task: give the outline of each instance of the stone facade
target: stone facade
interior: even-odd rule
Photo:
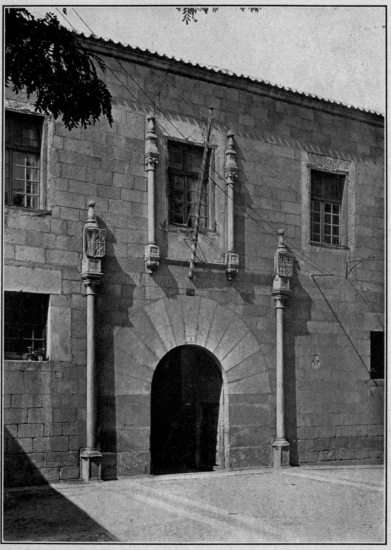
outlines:
[[[4,290],[50,294],[48,325],[48,361],[4,361],[5,480],[10,486],[79,478],[79,449],[85,446],[86,374],[86,299],[81,277],[82,231],[86,218],[88,201],[94,200],[99,227],[106,229],[106,256],[103,262],[104,281],[96,294],[98,445],[103,454],[103,478],[150,473],[151,386],[155,369],[164,356],[178,346],[198,346],[211,354],[223,377],[223,397],[220,407],[222,466],[233,469],[272,465],[271,442],[275,434],[275,389],[276,324],[272,291],[273,261],[279,227],[285,229],[286,241],[295,259],[292,292],[285,309],[285,420],[292,465],[330,461],[378,462],[383,458],[383,381],[370,379],[370,331],[383,331],[383,117],[235,76],[231,76],[102,41],[88,42],[109,66],[104,77],[113,96],[113,126],[104,121],[91,128],[68,131],[60,121],[45,120],[42,149],[44,202],[39,210],[4,207]],[[210,142],[213,150],[213,228],[199,235],[199,258],[194,279],[188,280],[189,233],[167,223],[167,139],[202,144],[210,104],[214,109]],[[309,244],[309,175],[311,168],[345,174],[344,246],[334,248]],[[144,155],[147,114],[155,113],[159,161],[155,175],[156,243],[160,249],[160,265],[152,275],[145,273],[144,250],[147,243],[148,201]],[[227,282],[224,263],[227,250],[227,198],[224,166],[228,130],[234,133],[238,174],[234,187],[234,243],[240,262],[237,277]],[[23,95],[15,96],[6,89],[5,108],[33,113],[33,107]]]

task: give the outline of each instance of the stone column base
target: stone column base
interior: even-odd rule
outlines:
[[[82,480],[86,482],[94,480],[101,480],[101,473],[102,453],[96,449],[82,448],[80,452],[80,476]]]
[[[273,452],[273,467],[276,468],[285,467],[290,465],[290,446],[288,441],[284,439],[277,439],[272,442]]]

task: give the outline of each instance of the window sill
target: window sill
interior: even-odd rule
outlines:
[[[31,360],[23,358],[15,359],[17,358],[4,358],[5,363],[6,362],[21,363],[21,362],[30,364],[39,363],[47,363],[51,360],[47,359],[39,360]]]
[[[332,245],[324,243],[317,243],[319,242],[310,241],[309,244],[311,247],[315,247],[324,248],[331,250],[340,250],[344,251],[349,250],[349,247],[345,245],[341,245],[335,246],[337,245]]]
[[[200,261],[196,260],[196,268],[207,268],[221,270],[226,270],[226,264],[221,262],[210,262]],[[189,259],[171,258],[161,258],[160,261],[161,263],[182,266],[189,266]]]
[[[368,386],[375,387],[377,386],[384,387],[384,379],[368,379],[370,380],[365,380],[365,382]]]
[[[186,226],[176,225],[169,225],[168,227],[160,228],[164,231],[172,233],[176,233],[183,234],[187,235],[192,233],[193,230],[194,229]],[[201,228],[203,229],[199,229],[199,234],[217,234],[217,231],[214,229],[207,229]]]
[[[21,207],[17,206],[5,205],[5,213],[10,212],[18,212],[24,215],[37,216],[48,216],[52,214],[52,210],[36,209]]]

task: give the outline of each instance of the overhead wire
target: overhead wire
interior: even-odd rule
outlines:
[[[263,231],[270,235],[276,235],[278,230],[269,221],[261,219],[258,212],[250,205],[246,205],[246,209],[237,204],[236,207],[240,210],[257,225],[261,223]],[[294,244],[288,236],[284,238],[291,248],[300,254],[305,261],[322,273],[326,273],[325,269],[314,262],[302,248]],[[117,61],[123,71],[136,85],[152,105],[155,106],[155,102],[144,89],[125,68],[120,61]],[[160,113],[184,140],[188,140],[189,136],[185,136],[181,130],[160,110]],[[139,104],[146,105],[138,99],[133,93],[109,67],[109,70],[121,84]],[[71,8],[94,36],[96,35],[91,28],[78,13],[74,8]],[[212,176],[211,181],[228,197],[226,189],[221,186]],[[156,122],[169,137],[175,137],[163,126],[160,120]],[[225,179],[214,167],[213,171],[223,182]],[[200,107],[190,100],[190,101],[197,109],[200,115]],[[186,102],[190,102],[186,98],[179,91],[179,93]],[[256,218],[252,217],[248,211],[255,213]],[[72,27],[75,30],[72,24],[68,22]],[[286,186],[282,187],[289,190]],[[279,227],[281,224],[276,223]],[[333,275],[338,276],[335,272]],[[268,227],[270,231],[265,228]]]
[[[333,314],[338,323],[348,339],[351,345],[360,359],[366,370],[370,374],[365,362],[345,328],[329,302],[323,291],[315,279],[316,274],[312,274],[311,277],[318,288],[321,295]],[[264,224],[263,229],[265,232],[265,224],[271,229],[271,232],[266,231],[266,233],[274,236],[276,234],[276,230],[267,220],[261,220],[258,216],[260,215],[249,205],[247,205],[247,210],[254,212],[258,219],[255,219],[243,208],[239,205],[236,205],[245,215],[257,224],[259,223]],[[327,275],[325,269],[318,265],[303,251],[301,247],[297,247],[291,243],[291,247],[302,255],[308,263],[319,270],[323,274]],[[127,70],[123,67],[122,63],[117,60],[123,71],[134,81],[136,85],[155,108],[155,103]],[[136,101],[138,103],[143,104],[119,78],[109,67],[110,71],[132,96]],[[185,140],[188,139],[164,113],[160,110],[162,115]],[[95,34],[89,26],[78,13],[74,8],[71,8],[94,36]],[[226,190],[222,187],[212,178],[213,183],[226,195],[228,195]],[[225,178],[216,170],[213,171],[224,181]],[[174,137],[163,127],[162,128],[170,137]],[[72,28],[76,31],[72,24],[68,21]],[[339,274],[331,274],[335,276]],[[67,20],[60,12],[59,13]],[[197,107],[200,113],[198,105]],[[158,123],[160,126],[160,121]]]

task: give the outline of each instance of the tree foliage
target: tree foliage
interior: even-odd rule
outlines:
[[[219,9],[218,7],[209,8],[201,7],[187,7],[185,8],[178,8],[176,9],[182,13],[182,20],[187,26],[191,22],[198,22],[198,19],[196,19],[196,14],[201,12],[206,14],[210,11],[215,14]],[[240,10],[244,12],[246,10],[252,13],[256,13],[260,11],[261,8],[253,7],[241,7]]]
[[[113,121],[111,110],[111,95],[105,83],[98,76],[96,65],[104,72],[106,66],[99,57],[85,48],[75,34],[61,25],[54,14],[49,13],[43,18],[34,18],[25,8],[10,8],[5,10],[5,86],[11,86],[15,94],[25,90],[29,98],[33,94],[36,111],[51,115],[56,119],[61,115],[65,126],[69,129],[80,126],[84,127],[95,124],[101,116],[106,116],[111,125]]]

